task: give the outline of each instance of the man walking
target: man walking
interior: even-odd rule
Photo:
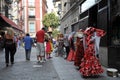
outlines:
[[[43,28],[36,33],[37,49],[38,52],[37,53],[37,58],[38,62],[44,62],[45,58],[45,48],[44,44],[45,36],[45,28]]]
[[[29,61],[30,59],[31,50],[33,42],[32,38],[30,37],[29,33],[27,33],[23,40],[25,47],[26,59],[27,60]]]

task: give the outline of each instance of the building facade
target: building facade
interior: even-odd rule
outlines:
[[[101,62],[103,66],[108,67],[112,67],[117,68],[120,72],[120,53],[119,55],[120,49],[120,27],[119,23],[120,19],[120,1],[118,0],[61,0],[62,9],[61,12],[60,16],[62,16],[61,19],[61,32],[65,34],[73,31],[77,31],[77,30],[81,29],[85,30],[86,28],[91,26],[97,28],[105,30],[107,34],[101,39],[100,48],[100,62]]]
[[[22,27],[23,25],[23,31],[24,29],[25,33],[31,33],[29,34],[33,37],[35,37],[36,32],[42,28],[43,27],[44,27],[42,23],[42,22],[44,15],[47,11],[47,4],[46,0],[23,0],[18,4],[20,4],[22,9],[21,8],[21,12],[19,18],[21,23],[20,23]]]
[[[15,31],[16,32],[23,32],[19,25],[18,26],[17,17],[18,16],[17,13],[18,10],[17,9],[18,5],[17,7],[18,0],[0,0],[0,30],[3,30],[7,27],[12,27]]]

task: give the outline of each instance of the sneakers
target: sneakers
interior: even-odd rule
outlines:
[[[37,61],[37,64],[41,63],[39,62],[41,61]]]
[[[41,63],[46,62],[46,59],[44,59],[40,61]]]
[[[26,61],[30,61],[30,59],[26,59]]]
[[[10,66],[9,65],[9,63],[6,63],[6,67]],[[14,63],[15,62],[11,62],[11,67]]]
[[[15,62],[11,62],[11,65],[15,64],[13,63]]]
[[[38,60],[37,63],[38,64],[46,62],[46,59],[41,59],[43,60]]]

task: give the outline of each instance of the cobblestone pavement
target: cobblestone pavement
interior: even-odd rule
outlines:
[[[24,48],[20,47],[15,55],[15,64],[13,65],[8,66],[10,67],[5,67],[4,51],[2,52],[0,52],[0,80],[120,80],[120,79],[118,76],[117,78],[109,77],[106,75],[106,71],[98,77],[97,78],[93,77],[95,78],[84,78],[81,76],[79,71],[75,69],[74,64],[73,66],[73,62],[66,61],[64,58],[60,57],[54,57],[46,61],[45,63],[39,64],[36,63],[36,50],[34,47],[32,50],[31,59],[30,61],[26,61],[25,59],[25,55]],[[105,67],[104,69],[106,70]]]

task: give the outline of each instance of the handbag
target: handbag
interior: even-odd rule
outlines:
[[[5,39],[3,37],[0,41],[0,48],[5,48]]]

